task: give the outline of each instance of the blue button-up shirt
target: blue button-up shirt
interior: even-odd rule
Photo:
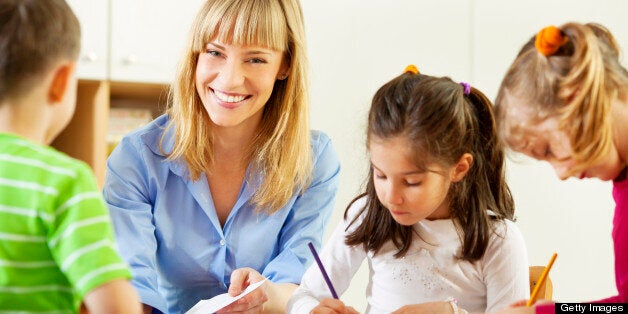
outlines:
[[[134,277],[132,283],[137,290],[143,303],[165,313],[183,313],[199,301],[228,291],[232,270],[249,266],[276,283],[299,283],[304,272],[313,259],[306,244],[310,241],[320,248],[326,224],[331,213],[337,190],[340,164],[329,138],[322,132],[312,131],[313,171],[310,184],[304,192],[297,191],[284,207],[272,215],[258,211],[248,202],[256,189],[256,182],[244,182],[237,200],[222,229],[216,213],[207,181],[204,175],[197,181],[190,181],[188,169],[183,161],[168,161],[158,146],[169,117],[163,115],[148,125],[128,134],[109,157],[103,194],[110,210],[120,253],[130,265]],[[163,140],[167,152],[173,146],[173,137],[170,131]]]

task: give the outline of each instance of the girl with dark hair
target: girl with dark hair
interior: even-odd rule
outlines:
[[[366,191],[354,199],[346,210],[344,222],[339,225],[322,251],[321,259],[340,294],[345,291],[362,261],[368,259],[371,279],[367,288],[368,313],[382,313],[416,311],[435,313],[463,313],[467,311],[494,311],[504,308],[515,301],[529,296],[528,260],[522,235],[514,223],[514,203],[505,179],[503,148],[498,140],[491,102],[478,90],[465,83],[457,84],[450,79],[421,75],[413,65],[404,73],[381,87],[374,96],[368,119],[367,140],[371,164]],[[296,313],[324,312],[355,313],[354,309],[330,297],[329,291],[316,265],[307,270],[299,287],[289,302],[289,311]]]

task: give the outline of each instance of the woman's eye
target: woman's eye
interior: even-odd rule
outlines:
[[[407,181],[406,180],[405,185],[411,187],[419,186],[421,183],[422,182],[418,182],[410,181],[412,182]]]
[[[386,179],[386,176],[381,174],[375,174],[375,177],[378,179]]]
[[[263,59],[259,58],[253,58],[248,61],[251,63],[265,63],[267,62]]]
[[[221,53],[215,50],[211,49],[206,49],[206,53],[212,56],[221,56]]]

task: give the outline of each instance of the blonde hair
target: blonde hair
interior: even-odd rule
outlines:
[[[610,152],[613,137],[610,114],[611,101],[627,97],[625,89],[628,85],[628,72],[621,65],[619,59],[619,47],[610,32],[603,25],[595,24],[566,23],[559,28],[567,40],[555,53],[545,56],[534,47],[534,36],[521,50],[502,81],[496,101],[496,113],[500,126],[502,137],[508,142],[519,126],[510,124],[506,117],[506,112],[513,104],[508,103],[507,95],[514,96],[526,106],[531,107],[537,114],[529,119],[531,123],[538,123],[549,117],[558,117],[560,129],[566,132],[573,150],[573,158],[576,164],[571,171],[577,173],[597,162]]]
[[[229,44],[242,45],[258,45],[284,52],[285,61],[289,67],[287,79],[276,81],[272,94],[264,108],[260,126],[249,153],[252,168],[248,180],[252,180],[256,172],[261,173],[262,179],[261,185],[252,198],[258,209],[266,209],[271,213],[281,209],[298,189],[304,190],[308,184],[312,166],[312,154],[310,145],[308,80],[306,76],[307,64],[305,45],[305,35],[302,11],[298,0],[212,0],[205,2],[194,20],[187,41],[187,51],[180,61],[174,82],[171,88],[168,113],[171,119],[167,129],[173,128],[175,133],[175,143],[172,151],[167,154],[171,160],[183,157],[188,164],[191,180],[198,180],[202,172],[206,171],[214,161],[212,151],[214,141],[209,117],[197,93],[195,85],[195,72],[199,55],[209,41],[216,40]]]

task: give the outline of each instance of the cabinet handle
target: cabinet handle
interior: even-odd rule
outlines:
[[[132,65],[137,63],[138,61],[138,59],[137,55],[133,54],[129,54],[123,59],[123,63],[126,65]]]
[[[95,52],[91,51],[82,56],[84,57],[81,59],[87,62],[95,62],[98,60],[98,56]]]

